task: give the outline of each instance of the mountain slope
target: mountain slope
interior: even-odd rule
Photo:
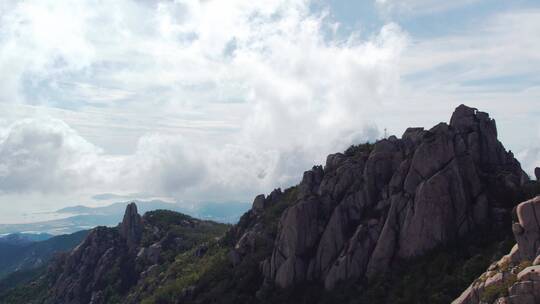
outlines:
[[[13,233],[0,237],[0,244],[7,244],[5,243],[16,245],[24,245],[29,244],[35,242],[44,241],[53,237],[53,235],[45,233],[40,233],[36,234],[32,233]]]
[[[24,271],[45,266],[48,261],[57,253],[71,250],[81,242],[85,238],[89,231],[81,231],[72,234],[53,237],[44,241],[20,244],[0,243],[0,278],[10,273],[17,271]]]
[[[301,184],[285,190],[277,189],[268,195],[257,195],[250,210],[232,227],[198,220],[173,212],[147,213],[141,220],[132,204],[127,208],[124,220],[118,228],[98,228],[93,230],[83,244],[51,266],[47,275],[22,289],[17,289],[0,300],[9,303],[330,303],[449,303],[494,260],[506,252],[511,242],[511,211],[518,203],[540,192],[540,184],[528,178],[511,152],[507,152],[498,140],[495,121],[486,113],[461,105],[453,114],[449,124],[441,123],[429,130],[410,128],[399,138],[392,136],[372,144],[353,146],[343,153],[329,155],[324,167],[318,166],[304,173]]]
[[[158,272],[170,265],[178,254],[191,251],[195,254],[203,254],[207,249],[207,243],[224,233],[229,225],[199,220],[173,211],[161,210],[148,212],[142,217],[138,214],[136,205],[132,203],[127,206],[122,224],[114,228],[98,227],[92,230],[79,246],[70,252],[58,257],[50,266],[46,274],[28,286],[14,290],[0,298],[0,301],[11,303],[116,303],[132,298],[134,303],[138,303],[137,283],[150,274]]]

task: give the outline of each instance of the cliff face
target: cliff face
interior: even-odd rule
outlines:
[[[512,228],[517,244],[512,248],[511,252],[492,264],[487,271],[471,284],[452,304],[476,304],[483,303],[490,304],[494,303],[503,304],[533,304],[540,303],[540,196],[536,197],[517,206]]]
[[[308,281],[321,281],[327,289],[332,289],[340,281],[378,277],[391,270],[396,262],[420,256],[440,245],[458,242],[471,234],[489,229],[500,230],[509,222],[512,204],[519,196],[521,186],[528,178],[511,152],[507,152],[498,140],[495,121],[486,113],[461,105],[454,111],[449,124],[441,123],[430,129],[409,128],[400,139],[393,136],[378,142],[371,147],[359,148],[328,156],[325,167],[317,166],[305,173],[294,198],[294,204],[281,215],[271,255],[261,264],[266,285],[275,285],[285,288]],[[248,229],[239,239],[236,248],[246,248],[246,239],[253,239],[258,229]],[[265,205],[264,197],[258,197],[254,203],[253,213],[261,212]]]

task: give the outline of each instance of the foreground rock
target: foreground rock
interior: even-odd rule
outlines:
[[[475,304],[484,303],[491,304],[495,303],[520,304],[535,304],[540,303],[540,221],[540,195],[533,199],[519,204],[516,209],[517,220],[513,224],[512,228],[517,242],[509,254],[491,265],[488,270],[483,274],[452,303],[455,304]]]
[[[454,112],[449,124],[441,123],[430,129],[409,128],[400,139],[393,136],[378,142],[374,145],[328,156],[325,167],[317,166],[305,173],[293,206],[287,209],[281,217],[272,255],[262,265],[266,285],[275,285],[285,288],[307,281],[320,281],[330,290],[341,281],[376,277],[392,270],[394,265],[400,261],[420,256],[440,245],[452,243],[485,230],[499,231],[510,222],[511,203],[519,197],[520,186],[529,180],[511,152],[507,152],[497,138],[496,122],[487,114],[461,104]],[[253,205],[259,211],[265,203],[261,197]]]

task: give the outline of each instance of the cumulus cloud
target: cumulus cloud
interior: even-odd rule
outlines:
[[[169,196],[182,200],[249,200],[253,195],[297,183],[303,171],[323,162],[327,154],[345,149],[348,145],[380,137],[379,126],[397,134],[409,125],[429,126],[447,119],[450,112],[457,104],[464,102],[490,112],[497,119],[503,143],[523,141],[527,133],[507,121],[531,121],[540,93],[535,77],[540,65],[536,48],[540,17],[537,10],[519,11],[495,15],[440,37],[418,39],[394,22],[388,22],[371,33],[356,31],[338,34],[340,25],[327,10],[314,11],[310,0],[249,1],[245,0],[109,1],[97,5],[90,1],[51,1],[0,2],[0,191],[12,197],[14,193],[106,193]],[[473,0],[446,2],[426,0],[376,0],[377,5],[389,21],[397,14],[422,14],[443,11],[470,4]],[[509,76],[528,79],[515,86],[496,85]],[[521,103],[519,107],[508,107],[509,101]]]
[[[0,191],[5,192],[23,192],[29,190],[37,190],[46,192],[79,187],[87,180],[92,180],[97,177],[92,173],[96,155],[101,151],[88,143],[65,124],[57,120],[23,120],[10,126],[4,133],[3,137],[0,141]]]
[[[3,129],[1,176],[3,192],[70,191],[141,193],[170,196],[188,200],[249,200],[254,194],[297,182],[303,171],[324,160],[326,154],[344,149],[351,144],[374,139],[381,136],[368,112],[395,96],[399,84],[398,58],[409,39],[397,24],[389,23],[363,40],[356,31],[345,37],[335,35],[336,22],[326,11],[312,12],[309,0],[247,1],[136,1],[120,0],[96,5],[89,1],[33,1],[11,4],[0,16],[0,70],[11,72],[0,76],[0,102],[19,108],[36,104],[38,110],[62,120],[34,119],[14,123]],[[122,148],[127,143],[133,148]]]
[[[183,201],[250,199],[255,191],[265,191],[281,185],[286,186],[298,180],[301,172],[314,164],[308,160],[318,157],[319,152],[306,149],[295,150],[301,146],[294,146],[284,150],[279,147],[255,147],[236,143],[217,146],[200,142],[193,142],[186,138],[150,134],[141,138],[134,154],[124,155],[110,155],[87,141],[61,120],[42,118],[44,119],[28,119],[14,123],[5,130],[0,141],[0,194],[33,193],[51,194],[84,192],[89,193],[111,192],[129,194],[136,193],[140,195],[170,197]],[[353,134],[359,138],[348,138],[333,142],[334,146],[343,147],[355,139],[374,139],[379,133],[375,130],[368,128],[363,132]]]

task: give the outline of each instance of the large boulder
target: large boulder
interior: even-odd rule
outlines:
[[[540,195],[530,200],[522,203],[517,206],[516,210],[518,221],[512,225],[513,231],[519,247],[520,256],[522,260],[526,260],[533,261],[536,256],[540,255]]]

